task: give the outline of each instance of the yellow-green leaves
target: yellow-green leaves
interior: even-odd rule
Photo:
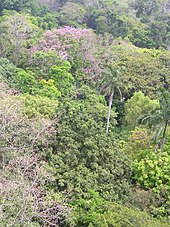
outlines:
[[[131,99],[128,100],[125,104],[125,114],[126,112],[125,118],[128,124],[131,128],[135,127],[138,123],[139,117],[142,115],[146,114],[155,109],[159,107],[159,102],[156,100],[152,100],[147,96],[146,96],[141,92],[135,92]]]

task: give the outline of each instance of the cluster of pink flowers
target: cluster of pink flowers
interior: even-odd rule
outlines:
[[[48,52],[53,51],[60,57],[64,60],[68,60],[71,62],[73,62],[78,59],[78,61],[82,61],[81,67],[83,67],[79,70],[90,79],[94,76],[96,76],[100,73],[98,65],[99,65],[96,55],[97,46],[99,45],[97,37],[93,32],[91,29],[87,29],[75,28],[67,26],[64,27],[59,29],[55,29],[46,31],[36,45],[31,48],[30,53],[31,55],[38,51]]]
[[[90,35],[92,31],[89,29],[79,29],[68,26],[64,26],[66,27],[60,29],[54,30],[62,36],[64,36],[69,34],[70,35],[74,38],[78,40],[79,40],[83,37]]]
[[[46,52],[51,51],[55,51],[62,59],[66,60],[74,57],[69,55],[71,51],[73,55],[74,53],[75,55],[76,47],[80,45],[80,40],[86,37],[88,37],[92,35],[92,31],[89,29],[79,29],[67,26],[64,27],[59,29],[49,30],[45,32],[43,36],[40,40],[37,45],[32,47],[30,51],[31,54],[35,53],[37,51],[42,51]]]

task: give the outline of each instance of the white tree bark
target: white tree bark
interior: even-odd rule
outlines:
[[[107,123],[106,132],[107,134],[109,130],[110,116],[111,112],[112,102],[114,93],[113,91],[110,95],[109,100],[108,114]]]

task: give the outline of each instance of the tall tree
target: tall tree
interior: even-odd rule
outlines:
[[[0,40],[0,47],[4,47],[0,49],[2,57],[10,56],[11,60],[16,64],[18,64],[19,58],[21,58],[21,53],[24,46],[29,39],[33,37],[38,30],[36,19],[26,14],[14,13],[10,14],[12,15],[6,15],[2,17],[2,21],[0,24],[0,32],[2,33],[2,37],[6,37],[1,39]]]
[[[108,133],[109,129],[110,117],[112,104],[114,95],[116,90],[117,90],[120,96],[120,100],[122,103],[123,99],[122,93],[122,89],[124,86],[124,80],[121,72],[121,68],[114,67],[113,65],[109,64],[107,65],[106,65],[104,70],[103,73],[103,77],[100,82],[99,84],[100,88],[100,91],[106,95],[110,96],[109,97],[108,115],[107,120],[106,133]]]
[[[151,111],[151,113],[143,117],[142,120],[143,123],[147,122],[149,125],[150,126],[155,128],[153,137],[156,143],[156,149],[158,146],[158,142],[161,137],[160,147],[162,152],[166,141],[166,137],[168,125],[170,124],[170,93],[162,89],[161,90],[161,98],[159,102],[160,104],[159,108],[155,109],[156,110]]]

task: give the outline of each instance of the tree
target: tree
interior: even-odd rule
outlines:
[[[3,30],[5,30],[5,37],[2,37],[4,38],[0,40],[0,46],[4,47],[0,49],[2,49],[1,55],[4,57],[4,55],[6,56],[10,56],[12,60],[15,64],[18,64],[18,62],[21,56],[21,53],[27,40],[28,40],[33,37],[33,36],[38,29],[36,19],[26,14],[12,13],[12,15],[6,15],[2,17],[2,21],[0,24],[0,29],[2,30],[2,34],[3,34]]]
[[[53,119],[56,115],[56,110],[58,106],[58,100],[43,96],[34,95],[26,94],[22,94],[24,95],[20,95],[19,98],[21,101],[24,114],[29,118],[41,118],[39,117],[46,119],[44,118],[50,119],[48,118]]]
[[[125,103],[125,111],[126,115],[125,116],[125,120],[127,121],[128,125],[130,128],[134,128],[138,123],[139,117],[142,115],[147,114],[147,113],[152,111],[159,107],[159,102],[156,100],[152,100],[147,96],[145,96],[140,90],[139,92],[135,92],[133,96]]]
[[[71,67],[70,63],[68,61],[64,61],[62,64],[55,66],[51,67],[49,75],[50,75],[50,78],[54,80],[54,84],[58,89],[61,92],[62,96],[70,94],[73,88],[74,79],[72,75],[69,71]]]
[[[31,70],[35,72],[35,74],[40,75],[46,78],[49,72],[51,67],[54,66],[61,64],[62,60],[60,58],[58,54],[53,51],[46,52],[42,51],[35,51],[37,52],[33,53],[29,62],[29,68],[30,66]]]
[[[142,117],[142,121],[143,123],[147,122],[151,127],[155,126],[156,129],[155,129],[153,137],[155,141],[157,144],[156,149],[158,145],[158,140],[161,136],[161,140],[160,145],[161,151],[163,151],[163,148],[166,141],[166,138],[167,128],[170,123],[170,93],[162,89],[161,90],[161,98],[159,102],[160,103],[160,107],[152,111],[147,115]]]
[[[133,6],[136,11],[136,16],[139,17],[149,16],[151,15],[159,9],[160,5],[160,1],[158,0],[148,0],[150,1],[146,0],[134,0],[136,1],[132,4]]]
[[[12,81],[12,86],[19,90],[24,94],[31,94],[40,96],[44,97],[48,97],[52,99],[57,99],[61,96],[61,92],[58,89],[55,84],[55,82],[53,79],[49,78],[47,80],[43,78],[39,78],[39,80],[36,80],[36,75],[32,72],[27,72],[23,70],[19,70],[16,74]]]
[[[75,209],[74,215],[76,224],[78,224],[75,226],[86,226],[90,227],[95,226],[101,227],[116,226],[128,226],[134,227],[138,226],[149,227],[157,226],[168,227],[168,223],[167,223],[162,220],[157,219],[150,216],[149,215],[146,211],[142,211],[134,207],[114,203],[109,201],[103,200],[99,194],[93,190],[90,191],[90,195],[89,197],[84,199],[84,198],[79,199],[74,203]]]
[[[80,26],[83,22],[84,16],[86,12],[86,11],[82,4],[79,4],[71,2],[67,2],[62,8],[60,12],[60,16],[59,19],[61,23],[61,24],[77,26],[79,25]]]
[[[99,87],[100,85],[100,91],[109,96],[108,116],[107,119],[106,134],[109,130],[110,116],[111,110],[113,98],[116,90],[117,90],[120,96],[120,100],[122,103],[123,99],[122,93],[122,89],[124,86],[124,80],[121,73],[121,68],[117,68],[111,65],[111,64],[107,64],[109,65],[106,65],[104,70],[103,73],[103,77],[100,82]]]
[[[120,66],[125,67],[124,74],[124,78],[131,83],[132,86],[128,88],[128,92],[132,95],[136,91],[142,91],[146,95],[152,98],[157,97],[157,92],[160,87],[169,88],[170,84],[169,75],[169,57],[168,51],[142,48],[139,48],[127,42],[123,41],[119,41],[119,44],[112,45],[112,52],[116,54],[115,59],[120,61],[116,63]]]
[[[49,118],[39,117],[34,118],[34,116],[28,119],[23,113],[23,109],[20,97],[16,95],[12,95],[12,91],[1,82],[0,85],[0,142],[0,185],[1,189],[0,194],[0,226],[15,226],[19,225],[22,226],[48,226],[49,222],[53,226],[61,226],[61,222],[65,226],[65,218],[69,210],[67,207],[62,205],[50,191],[45,189],[46,179],[51,179],[51,173],[47,169],[47,163],[41,156],[42,152],[46,152],[49,146],[49,142],[55,139],[56,130],[55,129],[56,120],[50,120]],[[45,102],[41,108],[44,108]]]
[[[57,189],[73,199],[82,195],[86,197],[89,195],[89,190],[93,189],[100,193],[101,196],[108,199],[116,199],[127,193],[129,186],[129,176],[131,175],[130,162],[126,156],[118,147],[113,133],[108,137],[105,132],[104,126],[107,115],[106,103],[104,97],[95,93],[92,89],[85,85],[76,91],[75,90],[74,100],[65,99],[57,111],[59,117],[56,125],[57,129],[56,137],[52,152],[49,153],[49,161],[53,168],[55,175],[53,186],[55,191]],[[115,118],[116,114],[112,110],[112,127],[116,123]],[[117,193],[121,189],[121,193]]]
[[[76,76],[77,78],[77,74],[85,76],[86,75],[90,77],[92,77],[92,73],[94,74],[98,74],[96,71],[96,64],[98,67],[98,63],[96,63],[96,58],[97,47],[96,49],[97,40],[96,36],[92,30],[88,29],[74,28],[69,26],[65,26],[65,27],[58,29],[54,29],[50,31],[46,31],[36,45],[33,45],[30,50],[33,58],[35,53],[35,52],[39,51],[47,53],[52,52],[59,56],[62,60],[67,60],[71,63],[72,67],[72,72],[73,74],[76,70]]]
[[[8,80],[9,84],[14,75],[16,70],[16,66],[7,59],[5,58],[0,58],[0,79],[1,77],[5,80]]]
[[[170,25],[169,20],[170,22],[169,13],[169,5],[168,1],[164,0],[135,0],[131,5],[135,10],[136,11],[136,15],[142,22],[146,27],[145,31],[148,35],[147,39],[150,38],[150,42],[152,39],[152,46],[156,48],[162,47],[167,48],[168,48],[169,44],[169,33]],[[146,47],[150,46],[149,41],[147,45]]]
[[[44,16],[48,11],[49,13],[49,7],[45,4],[39,4],[37,0],[1,0],[0,5],[0,13],[4,10],[14,10],[18,12],[24,11],[30,11],[32,15],[37,16]]]

